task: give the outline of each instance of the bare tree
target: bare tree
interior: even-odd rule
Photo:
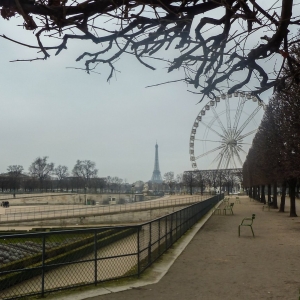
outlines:
[[[106,186],[108,191],[111,192],[112,192],[112,177],[111,176],[107,176],[106,179]]]
[[[164,183],[169,187],[170,193],[173,193],[173,190],[176,183],[174,175],[174,172],[173,172],[169,171],[171,172],[166,172],[164,175]]]
[[[193,193],[193,187],[195,187],[196,183],[196,176],[197,176],[196,172],[191,171],[189,172],[184,172],[183,175],[183,182],[186,187],[188,187],[190,195],[194,194]]]
[[[45,180],[49,178],[54,168],[54,163],[49,163],[47,162],[48,158],[47,156],[43,157],[40,157],[36,158],[29,168],[29,174],[30,172],[31,176],[36,177],[39,181],[40,185],[40,189],[43,189]]]
[[[112,177],[108,176],[108,178],[110,185],[111,191],[116,192],[120,192],[122,183],[123,183],[123,179],[120,178],[116,176]]]
[[[8,173],[17,177],[21,175],[24,169],[23,170],[23,166],[19,165],[9,165],[7,169]]]
[[[94,167],[96,166],[95,162],[88,160],[80,161],[82,160],[77,160],[77,161],[72,171],[73,175],[83,180],[85,185],[85,188],[89,187],[91,177],[92,178],[98,177],[97,176],[98,170]]]
[[[57,177],[58,181],[58,185],[61,189],[62,187],[62,183],[65,178],[69,176],[68,169],[68,167],[66,166],[59,165],[58,167],[54,168],[53,172]]]
[[[9,184],[11,188],[14,192],[14,197],[15,195],[15,191],[20,188],[20,178],[24,169],[23,170],[23,166],[19,165],[11,165],[7,168],[9,179]]]
[[[128,54],[134,55],[139,62],[151,70],[155,70],[155,63],[158,59],[168,65],[168,72],[182,68],[185,75],[176,81],[184,81],[204,96],[213,97],[223,92],[231,93],[247,87],[250,82],[253,87],[252,94],[257,96],[261,93],[273,87],[281,90],[289,77],[294,82],[299,83],[299,73],[295,67],[299,65],[289,50],[299,41],[295,30],[300,24],[300,16],[292,13],[297,5],[292,0],[264,1],[263,5],[257,0],[222,0],[190,1],[183,0],[137,1],[126,0],[113,2],[100,0],[90,1],[79,0],[68,3],[62,0],[55,1],[39,0],[0,0],[1,14],[3,18],[8,20],[15,16],[22,16],[24,29],[35,31],[36,45],[26,44],[7,36],[1,35],[6,39],[39,51],[42,55],[28,60],[43,60],[49,58],[51,52],[55,51],[55,56],[67,49],[69,41],[74,40],[91,42],[102,46],[95,52],[85,51],[75,61],[84,61],[83,71],[94,72],[96,67],[103,64],[110,68],[107,81],[111,79],[116,70],[115,63],[121,56]],[[282,66],[287,61],[288,72],[281,76]],[[174,59],[165,59],[165,51],[174,55]],[[270,60],[272,60],[270,70],[263,65]],[[53,45],[46,40],[60,40],[57,44],[53,41]]]
[[[183,185],[183,173],[179,173],[181,174],[177,174],[176,177],[176,184],[178,188],[180,193],[181,193]]]

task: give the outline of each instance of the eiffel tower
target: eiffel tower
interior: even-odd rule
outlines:
[[[161,173],[160,172],[159,168],[158,151],[158,146],[156,142],[155,149],[155,159],[154,170],[152,175],[151,182],[156,183],[162,183]]]

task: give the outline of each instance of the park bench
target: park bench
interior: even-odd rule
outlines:
[[[232,203],[225,205],[225,207],[223,209],[224,214],[226,215],[227,210],[228,211],[232,214],[233,214],[233,210],[232,209],[234,205],[234,203]]]
[[[240,227],[243,226],[249,226],[251,229],[253,236],[253,238],[254,236],[255,238],[253,229],[252,227],[253,221],[255,218],[255,213],[254,215],[253,213],[251,218],[244,218],[238,228],[238,234],[240,238]]]
[[[263,209],[263,212],[265,207],[269,209],[267,210],[270,211],[270,209],[273,205],[274,202],[272,200],[271,202],[267,202],[264,206],[263,204],[262,211]],[[273,196],[271,199],[273,200]]]

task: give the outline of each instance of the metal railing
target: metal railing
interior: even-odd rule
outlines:
[[[51,205],[47,204],[43,206],[39,205],[40,206],[30,206],[18,207],[6,208],[5,210],[5,214],[27,213],[41,212],[44,211],[59,210],[72,209],[82,207],[82,208],[86,206],[82,204],[62,204],[64,205],[59,204]],[[28,204],[26,205],[30,205],[32,204]]]
[[[87,205],[82,207],[74,206],[70,208],[62,209],[61,208],[55,209],[53,207],[48,210],[38,210],[12,213],[4,214],[0,215],[0,223],[10,223],[22,221],[30,221],[50,219],[63,219],[75,217],[84,217],[88,216],[101,215],[124,212],[132,211],[137,210],[145,210],[171,206],[186,205],[197,202],[202,201],[212,196],[205,193],[205,195],[189,196],[174,199],[172,198],[162,198],[154,200],[124,204],[102,206],[94,205],[96,206]]]
[[[140,225],[130,226],[69,230],[38,233],[7,235],[0,236],[0,299],[15,299],[35,295],[43,296],[47,293],[54,291],[88,285],[96,285],[101,282],[133,276],[138,276],[145,270],[176,242],[179,238],[223,198],[223,195],[216,195],[205,201],[199,202],[165,216]]]
[[[36,198],[47,197],[59,197],[69,195],[79,194],[77,193],[73,193],[69,192],[61,193],[62,192],[56,193],[39,193],[41,192],[35,193],[16,193],[14,197],[14,194],[10,192],[11,193],[7,193],[1,194],[0,192],[0,200],[11,200],[32,198],[32,199]]]

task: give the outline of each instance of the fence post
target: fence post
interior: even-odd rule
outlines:
[[[170,215],[171,220],[170,225],[170,246],[173,245],[172,233],[173,227],[173,214]]]
[[[137,240],[137,258],[138,262],[137,260],[138,270],[138,277],[140,277],[141,270],[140,269],[140,232],[141,228],[139,225],[138,229]]]
[[[161,218],[159,218],[158,221],[158,255],[160,255],[160,247],[161,233],[161,226],[160,222]]]
[[[96,287],[97,285],[97,232],[95,228],[94,233],[94,267],[95,267],[94,271],[95,269],[94,274],[94,278],[95,282],[94,283]]]
[[[45,283],[44,285],[45,269],[45,234],[43,234],[42,243],[42,274],[41,291],[41,296],[44,297],[44,289]]]
[[[167,224],[167,220],[168,222],[167,217],[164,217],[165,223],[165,243],[166,247],[165,248],[167,251],[168,247],[168,239]]]
[[[148,264],[150,265],[152,261],[151,252],[152,236],[152,222],[150,222],[149,227],[149,236],[148,251]]]

